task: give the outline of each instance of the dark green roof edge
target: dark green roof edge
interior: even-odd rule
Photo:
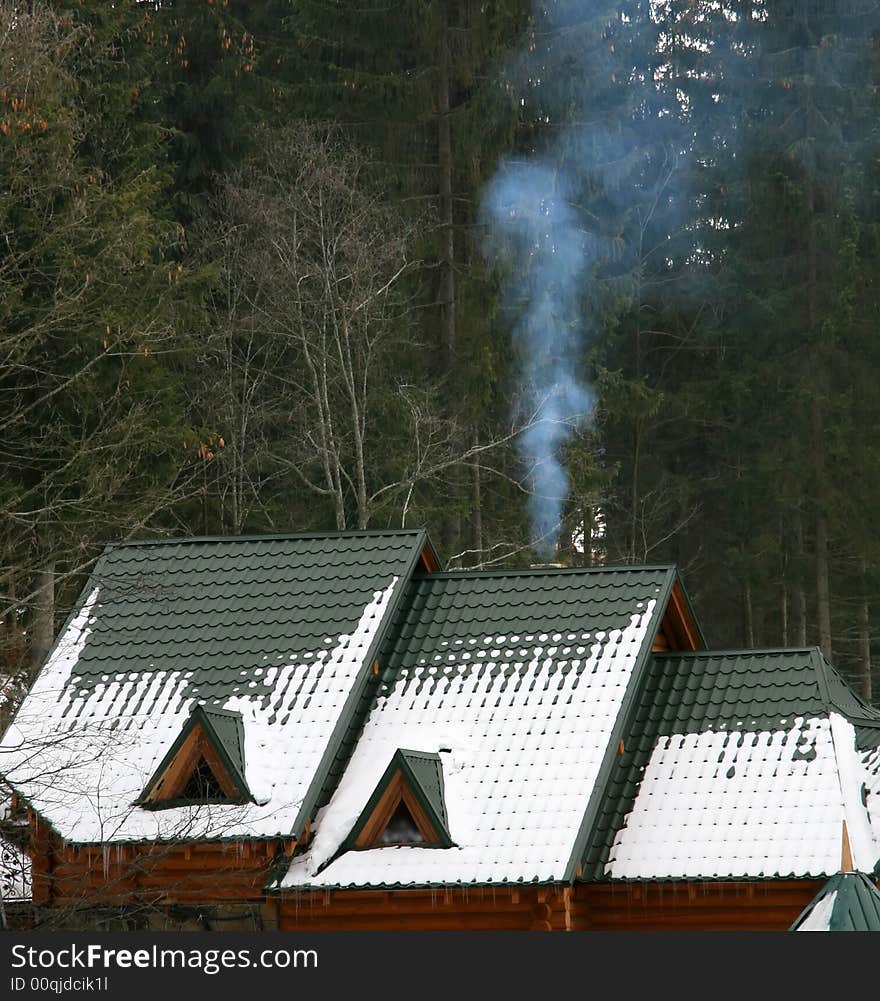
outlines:
[[[294,887],[282,887],[275,883],[264,888],[267,893],[284,893],[319,892],[329,890],[374,890],[378,892],[391,889],[408,890],[474,888],[498,889],[507,887],[514,888],[525,886],[543,886],[566,887],[571,883],[563,879],[528,879],[521,877],[514,879],[505,879],[494,881],[434,881],[415,883],[330,884],[322,883],[298,885]],[[805,876],[781,875],[773,876],[711,877],[707,876],[691,877],[662,877],[592,880],[591,884],[612,885],[633,884],[688,883],[737,884],[748,883],[763,884],[775,880],[790,882],[817,883],[825,880],[828,876]]]
[[[401,771],[420,804],[424,809],[436,830],[442,847],[452,847],[453,843],[444,820],[437,812],[412,769],[406,757],[407,753],[418,754],[423,757],[434,757],[440,766],[442,776],[442,764],[439,754],[431,754],[398,748],[395,752],[372,793],[348,835],[332,859],[327,862],[323,868],[340,855],[353,849],[356,840],[397,771]]]
[[[664,650],[655,652],[654,657],[660,659],[676,659],[710,657],[778,655],[811,654],[818,652],[818,647],[805,646],[807,647],[783,647],[706,649],[691,651]]]
[[[354,682],[307,790],[292,828],[291,835],[299,840],[307,822],[311,819],[325,782],[344,744],[350,729],[357,721],[358,711],[365,689],[371,679],[372,667],[384,642],[388,628],[395,620],[402,602],[408,597],[409,585],[425,544],[431,545],[424,529],[406,531],[413,533],[416,542],[407,565],[396,585],[396,593],[386,609]]]
[[[183,802],[180,798],[159,802],[154,804],[146,802],[146,797],[164,772],[188,736],[197,725],[201,726],[226,770],[242,797],[241,802],[254,802],[253,797],[247,785],[245,775],[241,772],[245,765],[242,758],[241,767],[230,756],[211,722],[208,714],[203,706],[197,705],[192,711],[174,742],[164,756],[145,786],[134,805],[153,810],[179,805]],[[241,723],[241,714],[228,710],[221,710],[223,715],[236,718]]]
[[[157,538],[131,539],[107,544],[102,554],[122,548],[161,545],[172,545],[206,543],[226,543],[230,544],[260,541],[308,540],[326,538],[333,539],[356,537],[407,536],[424,535],[432,551],[436,552],[424,529],[362,529],[323,531],[314,531],[294,533],[263,533],[232,535],[208,535],[176,536]]]
[[[244,782],[246,781],[245,738],[242,713],[235,710],[230,710],[217,706],[200,705],[200,707],[211,724],[214,736],[221,749],[227,752],[228,757],[236,767]],[[229,719],[234,723],[237,740],[236,756],[232,754],[232,749],[227,746],[226,739],[213,723],[212,717],[219,717]]]
[[[810,648],[812,666],[814,670],[821,698],[827,708],[831,708],[832,703],[828,681],[824,667],[824,657],[818,647]]]
[[[280,881],[264,887],[265,893],[294,894],[308,892],[337,891],[372,891],[381,892],[389,890],[406,890],[419,891],[427,889],[496,889],[509,888],[516,889],[526,886],[554,886],[561,887],[569,884],[561,880],[526,879],[522,877],[515,879],[504,879],[493,882],[483,881],[432,881],[417,883],[380,883],[360,884],[356,883],[344,884],[305,884],[292,887],[279,886]]]
[[[677,571],[676,564],[667,563],[663,564],[620,564],[584,567],[551,567],[517,568],[486,570],[473,569],[457,571],[440,571],[427,574],[417,574],[415,579],[482,579],[494,577],[529,576],[558,576],[628,572],[635,573],[648,571],[659,572]]]
[[[614,722],[596,778],[563,875],[564,883],[574,883],[595,828],[602,801],[606,794],[606,787],[612,771],[619,743],[630,729],[632,713],[637,706],[643,683],[644,669],[650,655],[654,633],[648,628]],[[659,626],[667,607],[675,582],[679,579],[677,569],[672,565],[666,569],[666,578],[652,617],[652,622]]]

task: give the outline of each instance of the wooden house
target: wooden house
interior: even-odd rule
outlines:
[[[29,830],[34,905],[40,915],[80,928],[96,914],[153,927],[304,929],[788,929],[840,868],[842,847],[850,867],[873,876],[880,854],[880,712],[863,702],[816,650],[709,651],[674,566],[444,572],[425,532],[393,531],[176,540],[115,545],[104,553],[0,746],[0,769]]]

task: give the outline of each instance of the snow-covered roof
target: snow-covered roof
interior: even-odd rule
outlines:
[[[62,838],[75,843],[299,836],[308,820],[311,835],[270,889],[498,884],[587,880],[764,878],[832,875],[839,866],[844,821],[854,864],[870,873],[880,857],[880,713],[858,698],[816,650],[652,653],[652,645],[701,641],[673,567],[633,567],[439,573],[423,532],[381,532],[127,544],[107,551],[0,746],[0,774]],[[373,846],[352,837],[398,751],[432,762],[430,789],[422,791],[452,847]],[[225,734],[218,749],[228,772],[240,775],[248,802],[139,802],[194,731],[186,725],[199,705]]]
[[[627,879],[795,877],[831,875],[840,867],[842,827],[845,821],[856,866],[870,872],[880,856],[880,715],[856,697],[816,650],[776,651],[655,656],[646,669],[646,679],[629,742],[632,748],[608,787],[620,817],[609,822],[605,834],[611,847],[595,861],[605,861],[597,876]],[[630,796],[619,795],[628,784]]]
[[[307,852],[294,858],[281,888],[416,885],[561,880],[567,871],[627,690],[657,631],[670,582],[668,568],[571,573],[440,575],[422,580],[411,602],[381,688],[350,761],[332,798],[316,819],[314,841]],[[452,848],[440,849],[399,846],[345,852],[334,859],[394,754],[400,746],[440,754]]]
[[[425,543],[424,533],[401,532],[133,544],[112,548],[99,560],[81,603],[68,622],[0,745],[0,770],[19,795],[67,841],[83,843],[162,839],[289,836],[319,790],[317,777],[332,759],[356,705],[383,632]],[[241,713],[245,741],[246,783],[255,801],[241,805],[212,803],[150,810],[135,803],[198,704]]]

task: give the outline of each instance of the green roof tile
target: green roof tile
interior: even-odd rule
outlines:
[[[795,931],[880,931],[880,893],[869,876],[860,872],[844,872],[833,875],[788,930]]]
[[[583,861],[583,879],[603,879],[620,820],[631,812],[648,760],[664,737],[711,732],[776,731],[794,730],[798,719],[825,717],[834,708],[857,726],[860,746],[871,747],[880,741],[880,713],[860,699],[815,648],[788,650],[736,651],[654,654],[644,669],[639,695],[626,729],[625,754],[617,758],[611,771],[594,828]],[[802,733],[799,742],[809,753],[816,754]]]
[[[568,868],[580,858],[578,840],[590,822],[591,792],[602,784],[604,763],[615,755],[617,714],[649,649],[675,578],[674,568],[662,566],[417,575],[383,649],[379,682],[348,766],[348,775],[366,775],[389,757],[388,734],[397,736],[401,744],[427,753],[423,773],[430,775],[428,761],[448,746],[450,767],[443,752],[443,800],[459,826],[448,831],[455,844],[446,852],[423,853],[413,848],[344,852],[317,828],[313,848],[295,858],[282,887],[472,884],[567,879]],[[329,798],[320,821],[329,832],[345,825],[354,787],[350,782]],[[429,780],[419,780],[428,799]]]
[[[33,715],[32,731],[57,712],[59,726],[95,731],[110,724],[115,732],[113,796],[102,797],[102,813],[110,812],[117,839],[140,838],[149,823],[130,812],[144,785],[180,733],[189,712],[199,707],[232,769],[246,778],[255,801],[233,821],[214,810],[227,837],[240,830],[256,836],[297,834],[315,810],[318,797],[342,754],[359,704],[371,686],[371,667],[424,548],[431,546],[423,530],[404,530],[129,542],[108,548],[98,560],[76,611],[62,631],[19,715]],[[107,827],[52,791],[25,779],[19,792],[66,837],[83,842]],[[89,771],[88,761],[65,761],[62,767]],[[203,825],[189,825],[192,832],[210,829],[207,814]],[[166,809],[159,822],[170,826],[174,819]],[[222,709],[241,711],[240,724]],[[101,779],[82,775],[83,788]]]

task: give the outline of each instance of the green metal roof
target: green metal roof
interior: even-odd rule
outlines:
[[[422,532],[368,533],[174,540],[131,544],[109,548],[99,559],[89,583],[100,587],[102,611],[93,625],[90,641],[74,668],[82,692],[109,670],[139,670],[148,664],[154,671],[175,670],[185,654],[191,695],[211,703],[222,702],[241,681],[241,661],[309,651],[320,645],[328,634],[345,632],[391,573],[404,577],[426,538]]]
[[[137,749],[115,745],[121,771],[133,781],[145,762],[152,773],[183,726],[180,709],[199,706],[206,712],[247,703],[244,731],[255,748],[246,765],[255,802],[253,830],[298,835],[311,816],[362,698],[371,688],[372,664],[424,549],[434,552],[423,529],[133,541],[108,547],[98,560],[78,604],[50,652],[33,691],[21,709],[50,725],[49,717],[57,712],[59,726],[87,726],[95,714],[111,713],[120,732],[137,729]],[[23,783],[19,793],[50,823],[61,815],[59,833],[81,843],[92,839],[92,831],[72,800],[59,811],[55,793]],[[238,728],[216,713],[210,716],[214,736],[235,769],[245,772],[244,747]],[[310,727],[304,748],[289,739],[275,747],[286,724],[301,718]],[[119,814],[139,796],[123,777],[113,786],[120,791]],[[118,840],[142,837],[141,828],[130,817],[116,826]],[[321,692],[312,700],[309,689],[316,684],[314,668],[326,657],[336,658],[320,680]],[[263,772],[270,757],[275,769],[256,791],[250,771]],[[294,817],[272,805],[287,799],[298,804]],[[137,720],[147,717],[157,722],[144,727]],[[128,754],[134,755],[130,769],[121,760]],[[77,636],[75,656],[66,652]]]
[[[825,930],[830,931],[880,931],[880,893],[869,876],[861,872],[842,872],[833,876],[793,923],[789,931]]]
[[[742,729],[779,731],[794,727],[798,718],[824,716],[835,709],[855,724],[861,747],[872,747],[880,740],[880,713],[855,694],[816,648],[653,654],[645,666],[638,694],[625,725],[624,752],[616,757],[605,788],[599,815],[583,860],[583,879],[602,879],[616,833],[632,808],[646,764],[659,740],[666,736]],[[815,753],[804,744],[804,755]]]
[[[391,642],[384,682],[391,685],[400,674],[413,671],[420,660],[450,656],[449,637],[471,635],[537,637],[574,632],[606,633],[626,622],[635,605],[653,596],[662,612],[677,576],[675,568],[669,565],[637,567],[606,567],[434,574],[414,581],[403,624],[388,633]],[[610,736],[591,797],[584,803],[585,809],[565,878],[572,878],[593,825],[605,782],[614,765],[614,749],[619,739],[617,726]],[[632,681],[624,699],[624,708],[633,697],[644,659],[651,649],[648,643],[633,671]],[[493,668],[493,673],[506,673],[512,687],[517,681],[517,670],[510,664]],[[446,684],[445,670],[436,670],[433,685]]]
[[[418,854],[398,858],[387,885],[435,885],[450,881],[477,884],[519,880],[567,879],[580,857],[580,842],[591,825],[591,792],[599,786],[616,748],[617,707],[626,702],[658,626],[676,578],[674,567],[663,566],[416,574],[380,654],[381,674],[359,724],[348,773],[363,773],[371,748],[381,746],[386,725],[424,751],[442,751],[448,732],[455,769],[445,776],[447,797],[454,797],[461,816],[473,817],[460,863],[453,859],[459,847],[421,871]],[[383,859],[331,856],[316,848],[313,875],[301,881],[311,862],[302,856],[294,878],[302,885],[386,885]],[[333,831],[338,821],[331,789],[322,821]],[[333,883],[339,869],[349,864],[362,871],[340,874],[340,884]],[[528,845],[533,858],[517,861]],[[463,745],[473,750],[456,759]]]
[[[325,806],[342,775],[376,697],[402,674],[414,669],[420,661],[450,654],[449,636],[518,635],[590,631],[594,634],[621,626],[637,601],[655,597],[663,607],[678,573],[672,565],[662,564],[641,567],[539,568],[524,570],[462,571],[414,574],[379,650],[380,678],[367,678],[346,734],[340,740],[340,751],[326,771],[315,806]],[[506,674],[514,673],[508,665]]]
[[[649,595],[659,599],[675,574],[671,567],[577,569],[570,571],[559,570],[509,571],[435,574],[415,577],[403,620],[391,637],[386,663],[388,678],[438,653],[449,654],[449,637],[459,636],[544,634],[610,630],[627,621],[635,603]]]
[[[441,760],[439,754],[401,749],[399,753],[405,771],[408,775],[415,791],[430,809],[430,814],[437,818],[444,832],[448,831],[448,819],[444,796],[444,786]]]

